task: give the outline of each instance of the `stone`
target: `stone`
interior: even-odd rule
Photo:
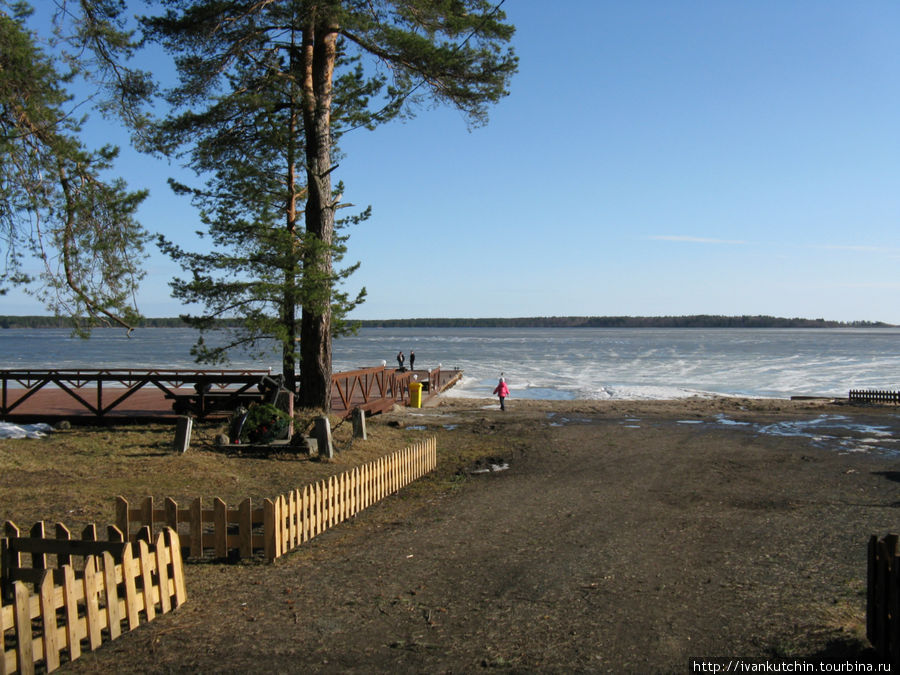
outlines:
[[[320,416],[315,419],[313,434],[313,438],[317,441],[318,447],[318,456],[330,459],[334,457],[334,452],[330,424],[329,420],[327,416]]]
[[[365,411],[359,408],[355,408],[352,413],[353,437],[363,440],[367,440],[366,423],[366,416]]]
[[[192,428],[193,419],[189,416],[179,416],[176,421],[176,431],[173,449],[177,452],[184,453],[189,448]]]

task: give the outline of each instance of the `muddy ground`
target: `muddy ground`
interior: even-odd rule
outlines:
[[[445,476],[430,489],[407,489],[312,541],[273,564],[188,565],[186,605],[64,667],[68,672],[478,672],[486,669],[515,672],[688,672],[688,658],[733,656],[867,659],[873,656],[864,638],[866,547],[868,535],[899,531],[900,421],[896,409],[848,407],[822,401],[796,403],[726,399],[667,402],[511,402],[505,414],[491,401],[451,400],[436,408],[392,414],[397,423],[439,436],[439,454],[475,436],[496,445],[496,456]]]

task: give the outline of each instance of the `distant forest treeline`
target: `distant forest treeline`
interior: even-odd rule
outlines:
[[[785,318],[766,316],[737,316],[691,315],[687,316],[642,317],[577,317],[467,318],[427,318],[380,320],[363,320],[358,323],[364,327],[479,327],[544,327],[661,328],[827,328],[892,327],[890,323],[864,321],[842,322],[819,319]],[[47,316],[0,316],[0,328],[72,328],[72,323],[70,319]],[[162,318],[145,318],[138,325],[144,327],[185,327],[183,321],[177,317]],[[221,320],[221,327],[232,325],[228,320]]]

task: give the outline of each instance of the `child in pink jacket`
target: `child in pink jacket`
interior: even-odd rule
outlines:
[[[501,376],[498,384],[492,393],[499,396],[500,406],[501,410],[505,411],[505,398],[509,396],[509,390],[507,385],[503,377]]]

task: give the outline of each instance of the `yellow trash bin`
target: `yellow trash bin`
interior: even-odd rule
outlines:
[[[409,382],[409,392],[410,396],[409,401],[409,406],[415,408],[422,408],[422,392],[423,384],[419,382]]]

